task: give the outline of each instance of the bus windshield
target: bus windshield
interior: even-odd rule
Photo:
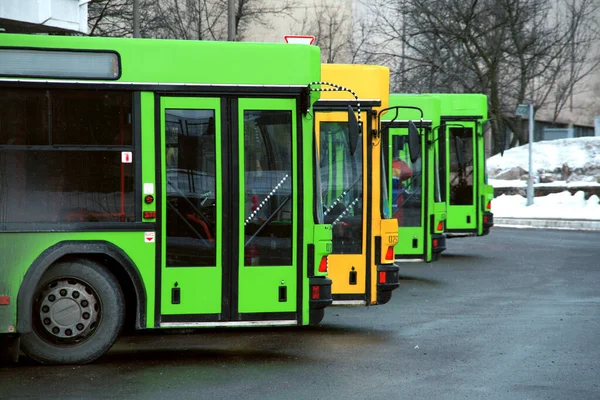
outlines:
[[[349,140],[347,122],[320,122],[320,151],[321,183],[325,223],[331,224],[333,229],[333,254],[352,254],[361,253],[362,249],[363,205],[363,157],[362,146],[358,146],[355,152],[351,155]]]

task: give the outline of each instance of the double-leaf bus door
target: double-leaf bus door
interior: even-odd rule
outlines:
[[[161,125],[160,155],[161,177],[159,186],[162,194],[158,221],[161,250],[160,285],[160,326],[177,326],[249,325],[261,321],[274,321],[269,324],[292,324],[297,322],[298,269],[297,230],[296,150],[295,101],[290,99],[262,99],[162,97],[160,103]]]

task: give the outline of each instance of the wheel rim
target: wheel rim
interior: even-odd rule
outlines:
[[[76,278],[59,278],[50,282],[39,289],[37,298],[38,332],[47,340],[53,343],[64,344],[78,343],[87,339],[95,332],[101,317],[101,310],[99,298],[95,290],[88,284]]]

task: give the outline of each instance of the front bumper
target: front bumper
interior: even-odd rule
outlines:
[[[309,305],[311,310],[316,310],[325,308],[331,305],[333,301],[332,294],[332,280],[328,278],[318,277],[314,277],[309,279],[310,292],[309,294],[310,298]],[[314,287],[318,288],[318,292],[318,296],[313,296],[317,291]]]
[[[484,212],[483,215],[483,231],[482,236],[489,234],[490,228],[493,227],[494,223],[494,219],[493,214],[492,212]]]
[[[432,234],[432,261],[438,261],[440,257],[440,254],[446,250],[447,249],[446,244],[446,235],[444,234]]]
[[[394,264],[390,265],[378,265],[377,270],[377,304],[384,304],[388,302],[391,298],[392,291],[399,287],[399,267]]]

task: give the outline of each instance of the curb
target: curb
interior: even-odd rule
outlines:
[[[557,229],[572,230],[600,231],[600,220],[568,219],[552,219],[530,218],[504,218],[494,216],[494,226],[500,227],[519,228]]]

